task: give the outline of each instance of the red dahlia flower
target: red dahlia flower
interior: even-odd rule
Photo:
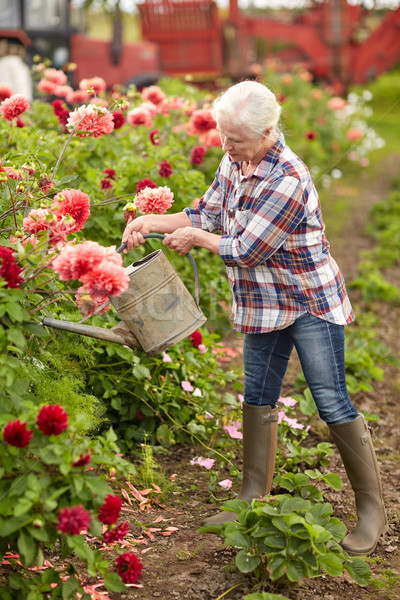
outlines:
[[[119,129],[124,125],[125,121],[125,119],[123,113],[120,111],[113,111],[112,114],[114,122],[114,129]]]
[[[159,130],[157,129],[155,129],[151,131],[149,135],[151,143],[154,145],[160,145],[159,134]]]
[[[99,510],[99,519],[102,523],[107,524],[112,524],[116,523],[119,517],[122,505],[122,501],[120,497],[109,494],[105,497],[105,501]]]
[[[80,455],[79,459],[72,463],[72,466],[75,467],[86,466],[90,463],[91,457],[91,453],[90,449],[86,455],[85,455],[82,453],[80,453]]]
[[[200,165],[204,160],[206,153],[206,149],[202,146],[196,146],[192,149],[191,158],[191,163],[194,165]]]
[[[33,431],[27,429],[27,423],[21,423],[19,419],[14,421],[10,421],[5,427],[3,433],[5,441],[9,444],[16,447],[21,448],[26,447],[29,443],[33,436]]]
[[[128,522],[124,522],[114,528],[104,533],[103,538],[105,543],[112,543],[118,541],[122,541],[125,537],[129,531],[129,526]]]
[[[113,184],[109,177],[104,179],[102,179],[100,183],[101,183],[101,189],[104,190],[113,188]]]
[[[16,264],[12,249],[7,247],[0,246],[0,278],[6,279],[6,287],[11,288],[19,288],[23,280],[20,274],[23,270]]]
[[[136,187],[136,193],[140,192],[147,187],[150,188],[157,188],[157,185],[152,179],[148,178],[142,178],[144,179],[140,180]]]
[[[83,530],[87,530],[89,528],[91,520],[91,515],[81,504],[71,507],[65,507],[58,512],[58,523],[57,530],[65,534],[75,535],[79,535]]]
[[[202,134],[207,132],[212,129],[216,129],[216,122],[211,113],[210,109],[200,109],[193,112],[189,122],[189,130],[192,135]]]
[[[201,332],[199,330],[195,330],[190,336],[190,338],[192,345],[197,348],[201,345],[203,340]]]
[[[140,577],[142,570],[143,566],[139,558],[135,553],[131,552],[127,552],[120,555],[116,560],[116,567],[117,571],[121,578],[123,582],[127,584],[131,583],[135,583]]]
[[[59,405],[46,405],[41,408],[37,420],[37,425],[42,432],[47,436],[60,434],[68,428],[68,416],[66,411]]]
[[[159,165],[160,166],[159,171],[159,176],[164,177],[168,178],[171,174],[172,176],[173,171],[170,164],[167,160],[164,159]]]

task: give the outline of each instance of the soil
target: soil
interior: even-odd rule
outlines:
[[[203,518],[216,512],[219,504],[211,503],[208,487],[209,475],[205,469],[190,465],[190,459],[204,453],[204,449],[188,446],[175,446],[167,452],[154,455],[167,480],[173,480],[170,492],[162,502],[147,502],[143,507],[131,492],[123,507],[122,518],[130,523],[130,534],[118,547],[105,549],[104,557],[112,560],[123,551],[134,550],[140,557],[143,564],[142,574],[136,585],[121,593],[105,592],[103,587],[96,588],[99,595],[92,597],[116,600],[242,600],[245,595],[253,591],[250,580],[234,568],[236,550],[225,546],[220,536],[196,532]],[[347,573],[339,577],[325,575],[274,591],[293,600],[340,600],[351,597],[357,600],[395,600],[400,598],[400,438],[398,428],[400,420],[400,374],[398,368],[384,364],[384,381],[375,381],[373,391],[360,393],[352,399],[357,408],[379,414],[379,422],[373,425],[375,449],[380,467],[385,501],[389,520],[389,530],[379,542],[375,552],[369,560],[373,577],[365,589],[356,584]],[[398,174],[400,163],[400,153],[385,161],[373,178],[366,171],[353,188],[337,186],[332,192],[332,204],[345,201],[350,207],[339,231],[328,232],[333,254],[348,282],[356,276],[360,253],[374,243],[364,233],[369,210],[376,202],[387,196],[392,178]],[[328,469],[342,476],[343,487],[340,491],[324,490],[326,500],[332,504],[336,516],[352,529],[355,519],[354,497],[339,457],[336,452]],[[400,356],[400,307],[380,305],[376,308],[381,318],[380,332],[382,340],[392,349],[393,354]],[[282,392],[283,397],[291,394],[294,375],[300,371],[294,355]],[[232,333],[225,342],[239,353],[232,361],[240,365],[240,337]],[[330,440],[326,426],[312,429],[313,446],[322,440]],[[400,280],[400,265],[384,274],[393,283]],[[237,463],[240,468],[240,443],[237,449]]]

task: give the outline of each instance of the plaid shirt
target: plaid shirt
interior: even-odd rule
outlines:
[[[325,234],[319,199],[308,169],[285,143],[283,134],[261,161],[252,175],[242,178],[239,163],[233,162],[227,154],[222,158],[213,183],[195,208],[184,209],[194,226],[212,232],[222,232],[219,253],[226,266],[233,297],[233,312],[234,328],[243,333],[263,333],[286,327],[307,312],[333,323],[344,325],[354,321],[354,315],[340,270],[331,255]]]

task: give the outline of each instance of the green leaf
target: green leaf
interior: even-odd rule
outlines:
[[[336,474],[332,473],[326,473],[322,478],[322,480],[326,482],[329,486],[336,490],[340,490],[342,487],[342,480],[340,476]]]
[[[126,590],[126,587],[119,575],[117,573],[109,572],[105,574],[103,579],[104,585],[108,590],[115,592],[122,592]]]
[[[343,571],[343,564],[341,559],[333,553],[323,554],[318,557],[318,562],[321,568],[325,570],[329,575],[334,576],[340,576]]]
[[[22,530],[19,535],[17,544],[24,566],[28,567],[31,566],[34,560],[37,553],[37,542],[24,530]]]
[[[243,600],[289,600],[288,598],[279,594],[277,594],[266,592],[258,592],[254,593],[248,594],[244,596]]]
[[[344,564],[344,568],[347,570],[351,577],[355,580],[358,585],[363,586],[368,585],[371,575],[371,571],[369,566],[362,557],[352,557],[349,562]]]
[[[205,524],[197,529],[197,532],[202,533],[213,533],[219,535],[220,535],[223,529],[224,529],[224,525],[223,524],[219,525],[215,524]]]
[[[306,564],[299,558],[294,558],[287,561],[286,566],[286,574],[289,580],[293,582],[298,582],[307,576],[308,572]]]
[[[313,504],[307,512],[305,516],[306,521],[311,524],[321,524],[325,525],[327,521],[329,516],[332,514],[333,510],[332,506],[328,503],[323,503],[319,504]]]
[[[247,573],[252,571],[257,568],[261,561],[261,559],[259,556],[250,554],[245,550],[240,550],[236,557],[235,561],[238,568],[242,573]]]
[[[69,600],[72,598],[76,597],[76,592],[81,592],[83,591],[80,583],[78,579],[74,576],[70,576],[62,585],[62,600]]]
[[[239,513],[243,510],[249,507],[248,503],[242,500],[234,499],[233,500],[229,500],[225,502],[222,506],[222,509],[231,512]]]
[[[32,517],[20,516],[18,517],[14,517],[6,521],[2,526],[0,532],[0,537],[6,537],[15,532],[19,529],[21,529],[30,523],[32,519]]]
[[[239,531],[228,531],[225,536],[225,543],[234,547],[241,548],[251,549],[252,545],[250,537],[244,534]]]

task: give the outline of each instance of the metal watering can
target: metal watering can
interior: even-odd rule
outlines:
[[[188,336],[206,322],[206,318],[199,307],[199,278],[196,264],[190,253],[186,255],[192,264],[195,280],[195,300],[192,296],[164,254],[162,250],[157,250],[130,265],[127,269],[130,280],[129,287],[121,296],[109,298],[122,321],[110,329],[45,317],[42,321],[43,326],[64,330],[82,335],[113,342],[133,348],[141,348],[148,356],[154,356],[169,348]],[[163,234],[145,234],[144,238],[165,238]],[[116,252],[120,252],[128,245],[124,243]]]

